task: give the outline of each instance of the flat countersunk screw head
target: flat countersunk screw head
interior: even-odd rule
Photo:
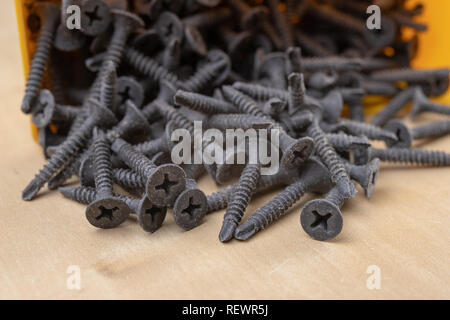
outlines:
[[[332,239],[340,233],[343,227],[343,216],[338,206],[326,200],[312,200],[305,205],[301,212],[300,218],[301,226],[309,236],[316,240],[323,241]]]
[[[81,11],[81,31],[85,34],[89,36],[96,36],[106,31],[112,20],[111,12],[109,7],[104,1],[98,0],[86,0],[82,2]]]
[[[86,218],[94,227],[105,229],[115,228],[121,224],[127,219],[131,212],[130,208],[128,206],[124,201],[120,200],[113,195],[112,173],[111,162],[110,163],[111,154],[110,145],[108,140],[104,134],[96,131],[94,133],[94,162],[95,182],[97,194],[96,195],[96,200],[89,205],[86,210]]]
[[[155,206],[145,195],[139,202],[138,213],[137,211],[138,217],[138,221],[140,225],[145,231],[153,233],[161,227],[165,219],[167,211],[167,207],[163,207]]]
[[[396,136],[398,140],[386,140],[386,145],[390,148],[408,148],[412,146],[413,137],[410,130],[402,121],[396,119],[392,119],[384,127],[384,129],[393,132]]]
[[[207,206],[207,200],[206,196],[197,186],[196,182],[192,179],[188,179],[186,185],[186,190],[181,193],[177,198],[174,204],[173,209],[174,217],[176,224],[182,228],[187,231],[192,229],[200,225],[204,218],[206,214]]]

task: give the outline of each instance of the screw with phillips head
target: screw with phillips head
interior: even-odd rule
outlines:
[[[81,7],[81,30],[85,35],[92,36],[96,36],[101,34],[106,31],[110,24],[113,18],[110,9],[107,4],[103,1],[99,0],[83,0]]]
[[[137,214],[139,224],[145,231],[153,233],[161,227],[166,216],[167,208],[154,206],[146,196],[141,199],[136,199],[121,195],[114,194],[115,198],[126,203],[133,213]],[[88,205],[95,201],[97,192],[95,188],[83,187],[66,187],[58,189],[61,194],[67,198],[79,202],[79,203]]]
[[[53,121],[60,121],[71,122],[77,117],[81,110],[80,107],[69,106],[57,104],[53,95],[49,90],[43,89],[40,93],[37,101],[35,110],[32,116],[32,121],[38,128],[42,128],[47,126]]]
[[[60,170],[69,163],[72,157],[84,146],[91,135],[92,129],[96,126],[109,127],[117,121],[113,113],[109,110],[103,107],[98,102],[92,101],[90,103],[90,112],[91,116],[82,124],[80,128],[71,135],[60,145],[55,153],[51,157],[46,164],[24,190],[22,194],[22,198],[27,201],[32,200],[43,186]]]
[[[168,164],[157,166],[143,154],[137,151],[130,145],[120,138],[119,138],[114,141],[112,145],[112,150],[131,168],[137,172],[146,179],[145,190],[146,188],[146,193],[151,202],[159,206],[172,206],[179,194],[185,189],[186,177],[184,172],[181,167],[173,164]]]
[[[395,133],[398,139],[387,144],[389,148],[407,148],[411,147],[413,140],[423,139],[427,138],[440,137],[446,135],[450,133],[450,120],[446,120],[438,121],[419,126],[412,128],[408,128],[402,121],[394,119],[390,121],[386,124],[384,128]]]
[[[302,170],[300,177],[267,203],[258,209],[240,226],[236,229],[234,237],[239,240],[247,240],[259,231],[266,228],[272,223],[287,213],[288,209],[304,195],[308,191],[312,192],[323,193],[328,191],[332,186],[328,169],[319,161],[314,159],[309,159]]]
[[[39,37],[30,67],[27,80],[25,93],[21,107],[22,112],[28,114],[33,111],[35,100],[37,98],[38,92],[41,86],[43,77],[47,62],[48,61],[53,41],[56,28],[60,20],[60,8],[57,4],[43,3],[39,3],[38,7],[42,24]]]
[[[359,184],[363,189],[367,198],[371,197],[373,193],[377,179],[378,179],[380,167],[380,161],[377,157],[372,160],[364,165],[358,166],[350,163],[344,160],[344,164],[351,178]]]
[[[413,102],[412,107],[409,114],[410,118],[413,119],[418,115],[424,112],[428,112],[447,115],[450,115],[450,106],[436,103],[428,99],[420,88],[417,88],[414,93]]]
[[[195,180],[193,179],[186,179],[186,188],[177,198],[174,204],[173,209],[174,219],[177,225],[187,231],[199,226],[203,219],[206,214],[207,206],[207,202],[206,195],[199,189]]]
[[[371,123],[377,126],[382,126],[386,124],[394,115],[408,104],[412,99],[415,91],[415,87],[410,87],[396,95],[395,97],[391,99],[387,105],[380,111],[375,115]]]
[[[94,227],[105,229],[115,228],[121,224],[127,219],[131,212],[131,211],[127,204],[117,198],[113,194],[113,188],[111,168],[110,158],[111,154],[110,145],[108,140],[103,134],[94,129],[94,173],[96,192],[95,200],[89,204],[86,210],[86,218]]]
[[[307,203],[302,210],[300,216],[300,222],[303,229],[309,236],[316,240],[323,241],[329,240],[334,238],[341,232],[343,225],[343,217],[340,209],[343,205],[345,201],[345,197],[341,195],[338,188],[334,186],[324,199],[311,200]]]

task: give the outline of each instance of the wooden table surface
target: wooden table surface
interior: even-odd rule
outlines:
[[[450,168],[415,168],[388,166],[383,167],[374,196],[368,201],[361,192],[342,208],[345,220],[343,231],[335,240],[328,242],[314,241],[302,231],[299,221],[299,212],[310,196],[304,197],[286,216],[247,242],[232,241],[224,245],[217,240],[224,212],[218,212],[208,216],[203,224],[190,232],[185,232],[176,226],[170,214],[160,230],[153,234],[144,233],[132,219],[115,230],[96,230],[84,218],[84,207],[65,199],[57,192],[43,191],[35,201],[25,203],[21,199],[21,191],[44,163],[40,147],[31,139],[29,121],[19,110],[24,87],[13,1],[0,1],[0,40],[3,45],[0,54],[0,96],[2,100],[0,123],[0,212],[0,298],[49,298],[76,299],[86,298],[219,299],[241,299],[380,298],[450,298],[449,249]],[[81,290],[72,290],[67,287],[68,268],[75,265],[80,268]],[[367,288],[368,267],[374,265],[379,268],[381,278],[380,289]],[[450,151],[450,137],[427,143],[426,148]],[[215,186],[205,177],[199,185],[208,194],[216,190]],[[247,214],[252,212],[270,198],[266,196],[252,201]],[[433,117],[421,117],[420,122],[430,121]]]

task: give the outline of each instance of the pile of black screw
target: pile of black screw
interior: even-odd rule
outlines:
[[[374,190],[381,160],[415,165],[450,166],[450,153],[411,148],[413,140],[446,135],[450,130],[450,119],[412,128],[394,117],[412,101],[411,118],[424,111],[450,115],[450,108],[430,101],[427,97],[442,95],[448,89],[449,69],[415,70],[409,66],[417,51],[417,34],[405,41],[403,37],[405,29],[424,31],[427,27],[413,20],[423,9],[422,5],[407,9],[402,0],[357,1],[353,0],[253,0],[63,0],[61,6],[40,1],[29,9],[33,12],[28,20],[31,37],[37,40],[22,106],[23,113],[32,114],[47,162],[23,192],[23,200],[32,200],[46,183],[50,189],[58,189],[65,196],[87,205],[86,218],[97,228],[115,228],[135,213],[144,231],[154,232],[162,225],[168,208],[172,209],[176,223],[186,231],[198,226],[206,214],[227,208],[219,240],[247,239],[279,218],[306,192],[325,194],[325,198],[309,201],[301,211],[300,222],[307,234],[318,240],[331,239],[341,232],[343,222],[341,206],[356,195],[358,184],[369,198]],[[219,129],[263,127],[280,132],[281,167],[275,175],[261,175],[261,164],[231,165],[176,165],[171,162],[171,131],[181,127],[194,133],[194,120],[202,120],[205,128]],[[252,195],[276,186],[285,188],[240,224]],[[392,98],[370,123],[364,123],[364,99],[368,94]],[[238,181],[207,197],[198,187],[196,181],[206,171],[218,185],[224,185],[234,178]],[[366,8],[373,3],[382,9],[381,31],[366,28]],[[81,9],[81,30],[69,30],[66,25],[68,7],[78,5]],[[74,176],[78,176],[81,187],[63,186]],[[373,148],[371,140],[385,141],[386,149]],[[348,104],[350,119],[341,118],[343,104]],[[114,183],[128,191],[127,195],[115,194]]]

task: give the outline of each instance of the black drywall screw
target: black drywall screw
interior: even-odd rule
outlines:
[[[397,29],[396,24],[390,19],[383,16],[381,21],[382,29],[375,32],[367,28],[363,20],[360,20],[348,14],[342,12],[329,5],[322,5],[315,2],[309,1],[307,10],[312,13],[317,17],[322,19],[339,27],[362,35],[369,44],[377,48],[382,48],[394,42]]]
[[[377,157],[372,160],[364,165],[359,166],[350,163],[344,160],[344,164],[351,178],[359,184],[363,189],[367,198],[371,197],[373,193],[377,179],[378,179],[380,167],[380,161]]]
[[[174,72],[179,67],[181,58],[181,43],[179,39],[175,38],[173,38],[166,47],[164,51],[163,50],[162,63],[163,67],[167,69],[170,72]]]
[[[286,170],[302,164],[308,159],[314,147],[314,144],[311,138],[305,137],[299,139],[295,139],[289,136],[280,125],[273,121],[268,115],[264,114],[256,104],[254,100],[238,91],[230,86],[224,86],[222,89],[226,99],[232,103],[243,113],[249,114],[267,120],[270,125],[268,129],[270,130],[274,129],[279,131],[279,137],[280,149],[283,154],[281,161],[282,165]]]
[[[312,37],[306,33],[298,29],[295,32],[295,37],[298,43],[302,48],[304,50],[308,53],[314,56],[319,57],[328,57],[333,55],[333,53],[324,46],[317,41]]]
[[[186,188],[177,198],[174,204],[173,209],[174,219],[177,225],[187,231],[192,229],[200,225],[203,219],[206,214],[207,206],[207,202],[206,195],[198,188],[197,183],[194,179],[186,179]]]
[[[113,194],[113,187],[110,157],[111,157],[111,153],[110,144],[107,138],[101,133],[94,129],[94,175],[96,191],[95,201],[91,202],[86,209],[86,218],[94,227],[105,229],[115,228],[121,224],[127,219],[131,212],[131,211],[127,204],[117,198]]]
[[[298,179],[287,187],[267,203],[258,209],[240,226],[235,231],[234,237],[239,240],[246,240],[261,230],[267,227],[282,216],[287,213],[288,209],[304,195],[304,193],[309,191],[313,192],[322,193],[326,192],[332,187],[332,183],[330,179],[330,174],[327,168],[317,160],[310,159],[306,163]]]
[[[330,126],[331,131],[336,132],[342,131],[349,134],[357,136],[363,135],[372,140],[377,140],[384,141],[387,145],[398,140],[396,134],[390,131],[379,127],[375,125],[341,118],[338,123]]]
[[[220,35],[223,39],[226,45],[227,51],[231,59],[233,59],[237,57],[244,52],[248,46],[253,35],[250,31],[235,32],[231,29],[227,27],[223,26],[220,29]]]
[[[79,107],[65,105],[61,105],[56,103],[52,93],[48,89],[43,89],[40,93],[36,105],[34,113],[33,111],[32,119],[33,123],[39,128],[47,127],[52,121],[60,121],[71,122],[77,117],[81,110],[81,108]]]
[[[121,195],[114,194],[115,198],[127,204],[133,213],[137,214],[139,224],[145,231],[153,233],[161,227],[166,216],[167,208],[154,206],[146,196],[141,199],[136,199]],[[79,203],[88,205],[95,201],[97,192],[94,188],[86,187],[64,187],[57,190],[67,198],[79,202]]]
[[[157,166],[143,154],[137,151],[130,145],[119,137],[112,145],[113,151],[118,154],[121,159],[131,168],[137,172],[146,179],[145,190],[146,188],[146,193],[152,203],[158,206],[171,206],[175,201],[177,196],[184,190],[186,182],[186,177],[184,172],[181,167],[173,164],[168,164]]]
[[[301,108],[304,103],[305,99],[305,93],[306,89],[305,87],[303,74],[297,73],[293,73],[289,75],[288,80],[289,102],[288,104],[289,108],[289,114],[292,115],[296,113]]]
[[[360,71],[362,67],[362,59],[351,59],[343,57],[335,56],[331,56],[329,57],[318,57],[302,58],[302,67],[304,72],[312,72],[333,70],[338,72],[347,71]]]
[[[141,83],[138,82],[135,78],[128,76],[122,76],[117,79],[117,92],[118,96],[117,103],[120,105],[124,104],[127,100],[131,100],[139,109],[141,107],[144,101],[145,96],[144,89]]]
[[[391,69],[373,72],[370,77],[374,80],[393,82],[397,82],[401,81],[417,83],[423,82],[427,80],[435,79],[448,78],[450,73],[450,69],[447,68],[437,69],[421,70],[409,68],[398,68],[396,69]]]
[[[253,128],[257,125],[262,125],[267,123],[267,121],[259,117],[253,116],[251,115],[238,113],[234,114],[230,113],[231,114],[218,114],[212,115],[206,119],[206,126],[210,128],[215,128],[223,131],[227,129],[233,129],[240,128],[245,130],[248,129]]]
[[[92,145],[88,141],[87,145],[91,145],[87,148],[85,148],[83,152],[77,156],[61,171],[53,177],[48,181],[48,186],[49,190],[55,190],[61,186],[69,179],[75,174],[78,175],[80,167],[82,163],[85,159],[91,155],[92,151]],[[91,186],[96,185],[94,181]]]
[[[85,34],[89,36],[96,36],[106,31],[110,24],[113,18],[109,7],[104,1],[98,0],[83,0],[81,7],[81,31]]]
[[[63,144],[59,146],[55,154],[54,153],[47,163],[39,172],[23,191],[22,196],[23,200],[32,200],[43,186],[47,182],[60,170],[69,163],[72,157],[84,146],[91,135],[92,129],[96,126],[108,127],[117,121],[113,113],[109,110],[102,106],[97,102],[91,101],[89,111],[91,115],[76,131],[65,140]]]
[[[133,136],[133,134],[141,135],[146,134],[151,130],[145,118],[139,110],[135,107],[131,101],[127,101],[126,106],[126,113],[118,124],[109,130],[107,132],[105,136],[111,143],[117,137],[122,137],[127,138]],[[69,163],[67,167],[50,180],[48,185],[50,189],[55,189],[61,185],[74,174],[78,174],[83,185],[84,178],[82,175],[83,170],[79,170],[83,163],[90,162],[86,160],[92,152],[92,145],[88,148],[85,151],[70,163]],[[92,183],[88,186],[93,186],[93,176],[92,174],[90,180]]]
[[[232,239],[235,231],[241,220],[250,201],[252,193],[256,189],[261,172],[261,166],[258,164],[247,164],[242,172],[238,183],[235,184],[233,192],[225,213],[223,223],[219,235],[219,240],[222,242],[226,242]]]
[[[260,28],[261,30],[274,46],[277,50],[283,50],[283,41],[279,35],[278,34],[274,27],[269,21],[265,20],[261,22]]]
[[[324,241],[335,238],[341,231],[343,226],[343,217],[340,209],[343,205],[345,201],[345,197],[341,195],[338,188],[334,187],[327,195],[325,199],[318,199],[309,201],[303,208],[300,215],[300,222],[302,227],[307,234],[315,240]]]
[[[230,62],[228,56],[220,50],[215,50],[216,52],[221,51],[220,55],[227,58],[223,59],[218,59],[217,61],[213,61],[197,68],[196,73],[184,81],[181,87],[193,92],[199,92],[205,89],[214,85],[217,85],[227,77],[228,71],[227,71],[230,67]]]
[[[137,194],[141,193],[141,191],[145,192],[145,186],[146,182],[144,178],[134,171],[129,169],[116,168],[118,169],[113,169],[113,181],[127,190]]]
[[[208,114],[213,114],[236,113],[237,109],[231,104],[225,101],[217,99],[204,95],[186,91],[182,90],[178,90],[174,97],[174,101],[176,105],[180,106],[184,106],[193,110]]]
[[[450,120],[446,120],[438,121],[419,126],[412,128],[408,128],[402,121],[394,119],[390,121],[385,125],[385,129],[393,132],[397,136],[398,140],[387,144],[391,148],[407,148],[411,147],[413,140],[444,136],[450,132]]]
[[[286,89],[286,55],[281,52],[273,52],[268,54],[264,54],[261,58],[256,57],[257,61],[255,63],[255,79],[259,79],[267,77],[273,86],[278,89]]]
[[[280,169],[275,175],[260,176],[257,188],[254,192],[259,193],[263,192],[272,187],[281,185],[285,185],[294,182],[299,176],[298,170],[288,170]],[[237,184],[236,182],[235,184],[227,186],[218,191],[211,194],[207,196],[207,201],[208,205],[207,214],[224,209],[226,208]]]
[[[432,166],[437,167],[450,166],[450,154],[442,151],[419,149],[401,148],[379,149],[371,147],[370,148],[358,150],[354,155],[355,163],[361,165],[366,163],[378,157],[382,161],[387,162],[417,165]]]
[[[114,17],[114,32],[110,41],[107,51],[107,55],[104,61],[113,61],[116,68],[118,68],[125,50],[126,43],[128,38],[133,31],[140,27],[144,27],[144,22],[137,16],[126,11],[115,9],[111,10]]]
[[[301,47],[288,47],[286,51],[286,72],[287,74],[296,73],[301,73],[302,71],[302,52],[300,48]]]
[[[294,40],[291,20],[289,20],[289,17],[286,11],[282,13],[279,8],[279,0],[266,0],[267,4],[275,25],[284,43],[284,48],[288,48],[294,45]]]
[[[266,114],[273,118],[279,118],[281,113],[286,109],[286,107],[287,103],[284,101],[280,99],[275,97],[270,99],[266,101],[262,107],[262,111]]]
[[[415,87],[411,87],[399,93],[393,98],[389,102],[382,110],[375,115],[371,123],[377,126],[383,126],[388,121],[399,111],[404,107],[412,100],[415,89]]]
[[[37,43],[35,51],[30,67],[27,80],[25,93],[21,107],[22,112],[28,114],[33,111],[35,100],[37,97],[39,89],[40,89],[44,73],[49,57],[53,41],[56,28],[60,20],[60,8],[57,4],[41,3],[38,6],[42,23],[40,34]]]
[[[241,0],[228,0],[228,3],[233,10],[236,10],[240,17],[240,24],[242,29],[254,29],[258,27],[267,17],[268,12],[267,8],[261,6],[251,7],[245,2]]]
[[[208,10],[199,12],[195,14],[190,15],[183,18],[182,21],[184,25],[190,25],[200,29],[205,29],[219,25],[223,24],[232,17],[232,13],[229,7],[217,7],[216,8],[212,8]]]
[[[413,119],[419,114],[423,112],[428,112],[447,115],[450,115],[450,106],[445,105],[434,102],[428,99],[420,88],[417,88],[414,93],[412,107],[409,114],[410,118]]]
[[[89,92],[82,105],[82,110],[74,120],[70,128],[69,136],[78,130],[82,126],[84,122],[89,116],[89,107],[92,101],[97,101],[103,106],[112,108],[114,96],[111,96],[111,94],[115,94],[116,88],[115,89],[117,73],[116,72],[116,68],[113,61],[105,61],[102,66],[93,83],[89,90]]]
[[[181,83],[179,82],[178,78],[175,74],[171,73],[166,69],[151,58],[146,56],[143,54],[132,48],[127,48],[125,51],[125,57],[126,61],[138,71],[143,74],[151,78],[156,82],[163,80],[169,81],[177,87],[182,87]]]
[[[66,138],[65,136],[59,134],[55,134],[51,131],[49,127],[47,127],[39,129],[38,138],[39,145],[42,147],[44,154],[45,158],[47,159],[51,156],[51,152],[49,152],[49,149],[56,148],[61,144],[63,143]]]
[[[371,146],[370,141],[364,136],[357,136],[349,135],[342,133],[329,133],[325,135],[327,139],[334,149],[341,151],[351,150],[359,148],[367,148]]]
[[[355,99],[348,102],[349,109],[350,113],[350,119],[354,121],[363,123],[364,121],[364,109],[362,99]]]
[[[357,192],[346,171],[342,162],[334,149],[327,139],[326,135],[320,127],[319,124],[319,118],[321,115],[321,110],[314,106],[312,110],[315,115],[315,118],[312,123],[308,128],[306,132],[313,140],[315,144],[315,152],[321,159],[330,171],[331,179],[339,189],[344,197],[348,198],[352,198]]]

